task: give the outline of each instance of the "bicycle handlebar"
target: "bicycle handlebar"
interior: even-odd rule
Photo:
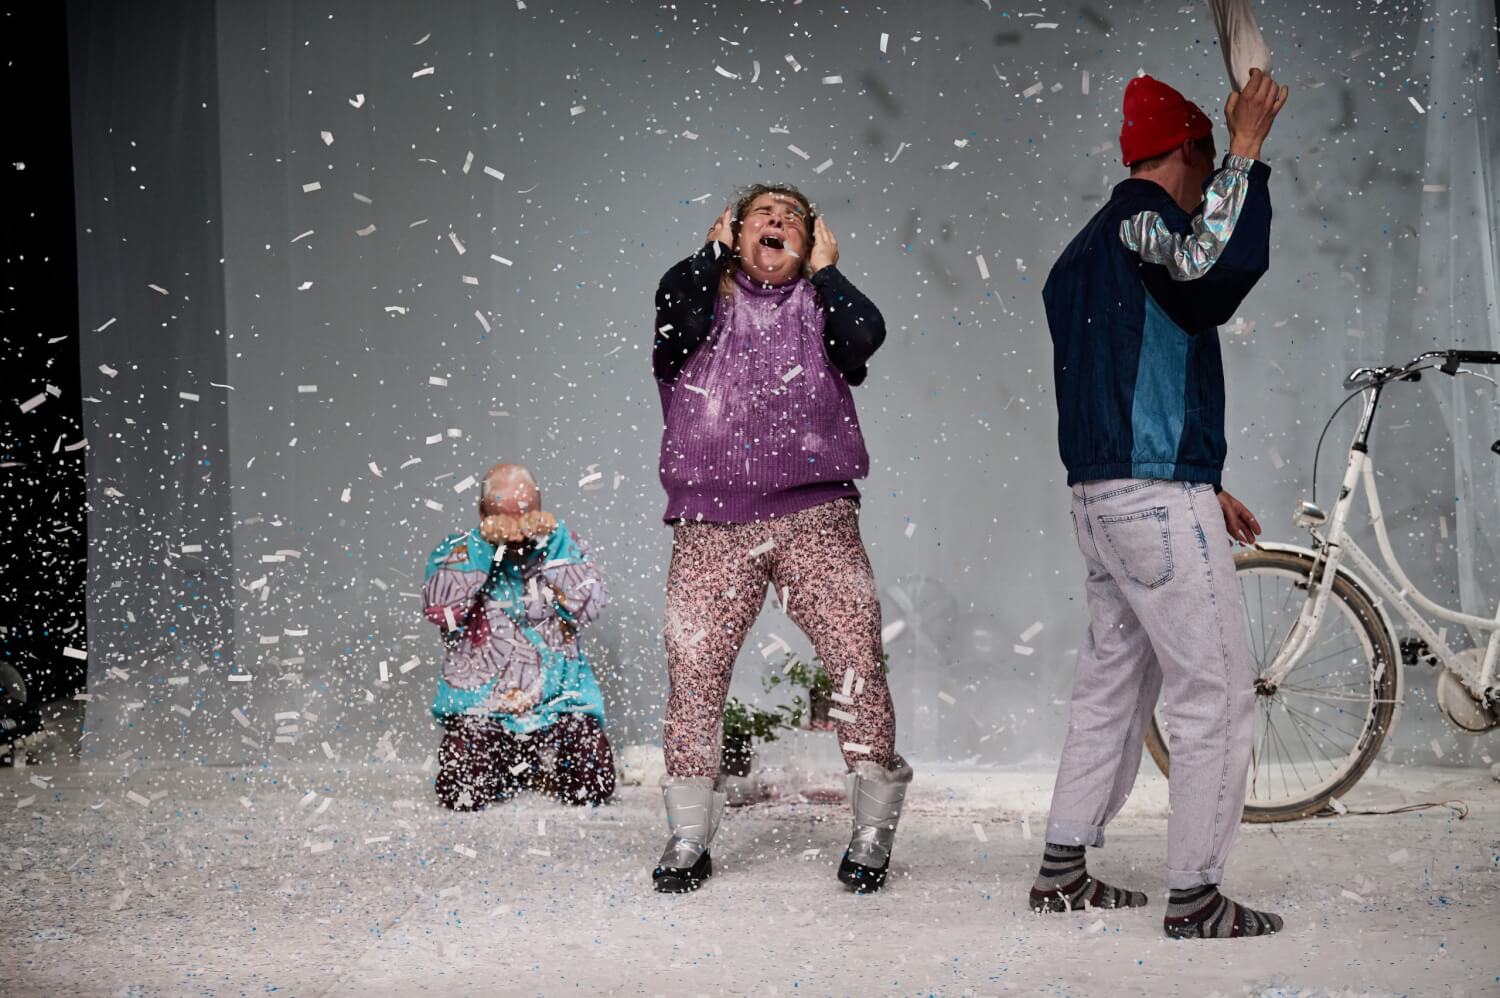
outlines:
[[[1500,352],[1494,351],[1481,351],[1453,350],[1448,352],[1448,357],[1441,369],[1448,374],[1454,374],[1461,363],[1491,364],[1500,364]]]
[[[1420,372],[1428,361],[1441,358],[1442,362],[1437,368],[1450,376],[1456,375],[1462,363],[1484,364],[1500,364],[1500,351],[1444,350],[1426,352],[1399,367],[1357,368],[1344,378],[1344,390],[1364,389],[1396,380],[1420,380]]]

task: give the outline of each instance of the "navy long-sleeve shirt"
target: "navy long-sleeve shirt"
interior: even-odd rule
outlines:
[[[1157,478],[1219,485],[1227,448],[1224,432],[1224,374],[1217,325],[1230,319],[1268,266],[1271,211],[1265,163],[1230,155],[1210,179],[1201,208],[1185,213],[1158,183],[1130,178],[1115,186],[1111,199],[1064,249],[1042,290],[1054,351],[1054,376],[1059,414],[1059,447],[1070,483],[1113,478]]]

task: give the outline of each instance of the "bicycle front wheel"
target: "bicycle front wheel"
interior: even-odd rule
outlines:
[[[1364,593],[1347,578],[1337,576],[1320,627],[1297,666],[1275,687],[1257,681],[1256,713],[1244,820],[1251,822],[1287,821],[1321,812],[1356,784],[1373,762],[1394,718],[1399,664],[1381,617]],[[1249,639],[1258,677],[1263,677],[1309,596],[1313,557],[1299,552],[1248,550],[1234,556]],[[1170,775],[1170,731],[1159,703],[1146,739],[1149,752],[1163,772]]]

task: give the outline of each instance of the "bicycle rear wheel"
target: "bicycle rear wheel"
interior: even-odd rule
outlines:
[[[1355,785],[1372,764],[1394,717],[1399,662],[1378,612],[1357,585],[1340,575],[1335,580],[1321,625],[1297,666],[1274,688],[1257,681],[1256,715],[1244,820],[1251,822],[1288,821],[1320,812]],[[1308,597],[1313,558],[1298,552],[1248,550],[1235,555],[1247,628],[1258,677],[1263,676]],[[1163,773],[1170,774],[1169,731],[1159,703],[1147,736],[1147,748]]]

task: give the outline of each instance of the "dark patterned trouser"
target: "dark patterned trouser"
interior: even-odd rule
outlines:
[[[450,718],[440,748],[436,792],[439,803],[453,810],[477,810],[495,801],[505,800],[524,790],[534,790],[566,803],[578,805],[603,803],[611,797],[616,786],[612,750],[598,719],[588,715],[564,714],[549,728],[526,735],[513,734],[487,719]]]
[[[765,600],[766,584],[771,582],[789,617],[811,640],[839,694],[844,691],[847,672],[852,703],[835,703],[836,730],[848,768],[870,761],[884,769],[892,765],[896,723],[883,665],[879,593],[859,532],[857,503],[837,499],[773,521],[743,524],[679,523],[674,527],[674,550],[668,580],[665,635],[671,686],[663,735],[666,770],[672,778],[719,776],[722,714],[736,657]]]

